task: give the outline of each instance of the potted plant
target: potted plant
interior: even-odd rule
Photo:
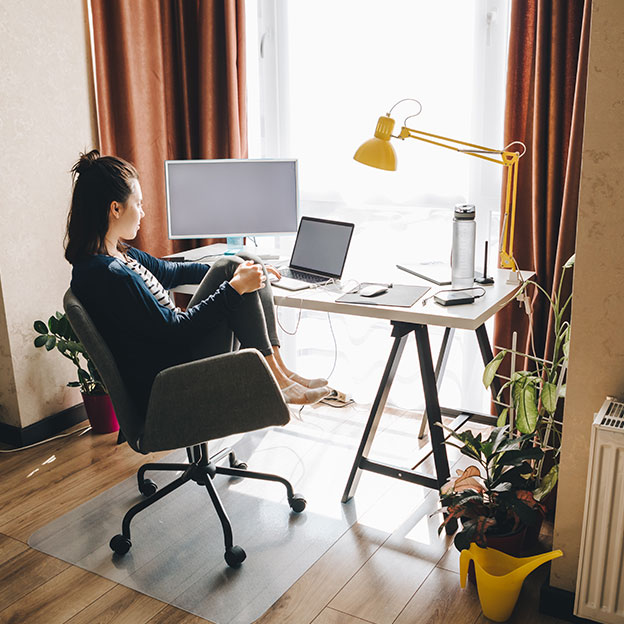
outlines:
[[[471,431],[461,432],[451,430],[451,437],[446,443],[460,449],[461,453],[477,462],[464,470],[442,487],[440,497],[446,515],[439,532],[448,524],[459,519],[463,527],[455,534],[454,543],[459,551],[469,548],[471,542],[483,547],[494,547],[514,555],[518,555],[524,538],[524,529],[538,521],[542,508],[541,503],[536,500],[530,488],[529,478],[532,472],[531,463],[544,457],[541,448],[526,444],[531,435],[514,436],[510,434],[508,425],[493,429],[488,437],[484,439],[481,433],[475,436]],[[507,545],[500,539],[505,537]]]
[[[34,328],[38,335],[34,340],[34,346],[38,348],[44,347],[48,352],[56,348],[63,356],[71,360],[75,365],[77,369],[78,380],[69,382],[67,386],[80,388],[85,407],[92,429],[96,433],[108,433],[117,431],[119,427],[110,398],[103,382],[98,372],[83,346],[78,339],[65,315],[57,311],[55,316],[50,317],[47,324],[40,320],[34,321]]]
[[[544,501],[556,486],[558,478],[561,432],[562,425],[560,400],[565,398],[565,380],[569,356],[570,324],[565,318],[571,302],[571,295],[562,300],[562,287],[567,270],[573,268],[574,255],[564,264],[559,282],[552,296],[533,280],[523,282],[519,295],[524,302],[530,316],[530,308],[526,290],[531,285],[548,299],[553,321],[554,342],[552,360],[545,360],[530,354],[519,353],[514,349],[502,349],[485,368],[483,382],[486,388],[490,387],[503,361],[509,356],[514,363],[517,356],[532,363],[530,370],[511,370],[510,378],[506,378],[497,396],[497,400],[501,401],[504,391],[509,390],[509,400],[499,417],[497,425],[501,426],[508,422],[513,435],[524,436],[524,446],[536,446],[544,451],[544,456],[531,464],[531,471],[528,484],[537,501]]]

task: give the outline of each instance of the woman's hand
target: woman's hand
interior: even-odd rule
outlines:
[[[238,266],[233,277],[229,283],[241,296],[246,293],[253,292],[263,287],[266,280],[266,277],[260,264],[256,264],[251,260],[247,260]]]
[[[273,275],[277,278],[277,280],[281,279],[281,275],[277,269],[272,266],[268,265],[265,266],[265,267],[267,271]]]

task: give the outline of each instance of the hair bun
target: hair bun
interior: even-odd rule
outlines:
[[[72,172],[74,175],[78,174],[82,174],[91,168],[94,162],[100,159],[100,155],[99,150],[95,149],[87,153],[81,153],[79,159],[72,168]]]

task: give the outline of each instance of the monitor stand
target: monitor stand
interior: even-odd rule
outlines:
[[[227,245],[227,249],[224,253],[224,255],[235,255],[243,249],[244,245],[244,236],[237,236],[235,237],[226,237]]]

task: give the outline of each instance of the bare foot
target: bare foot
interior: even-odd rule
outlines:
[[[297,383],[307,388],[311,389],[320,388],[328,385],[328,381],[323,378],[317,378],[309,379],[301,376],[296,373],[286,373],[288,378]]]
[[[329,395],[331,391],[327,386],[311,389],[297,383],[293,383],[281,389],[285,402],[287,403],[299,405],[307,405],[314,404],[318,402]]]

